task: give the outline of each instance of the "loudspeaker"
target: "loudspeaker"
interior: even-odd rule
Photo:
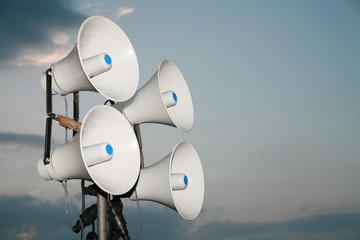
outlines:
[[[50,163],[45,165],[42,158],[40,158],[37,165],[39,174],[46,180],[55,180],[60,181],[74,179],[85,179],[93,182],[106,192],[116,195],[127,193],[135,184],[138,178],[140,167],[140,154],[137,139],[131,126],[123,115],[115,109],[109,106],[97,106],[90,110],[85,117],[80,130],[71,140],[64,144],[51,150],[50,159]]]
[[[97,91],[105,97],[115,101],[125,101],[133,96],[137,88],[139,80],[139,69],[137,57],[133,47],[127,36],[119,26],[107,18],[98,16],[94,16],[85,20],[81,26],[78,35],[77,43],[71,52],[61,60],[51,65],[53,78],[52,85],[53,94],[67,95],[67,94],[79,91]],[[41,85],[46,91],[46,76],[45,73],[41,76]]]
[[[160,65],[157,71],[149,81],[140,89],[136,93],[131,99],[125,102],[117,103],[113,106],[123,113],[131,124],[148,123],[156,123],[165,124],[179,128],[184,132],[190,131],[193,125],[194,119],[194,113],[191,95],[185,79],[177,66],[171,60],[164,60]]]
[[[138,199],[152,201],[165,205],[175,210],[186,220],[194,220],[198,215],[202,207],[204,196],[204,179],[202,167],[200,159],[193,145],[184,141],[177,144],[171,153],[155,164],[140,170],[140,175],[135,189]],[[130,197],[131,200],[136,200],[135,190]]]

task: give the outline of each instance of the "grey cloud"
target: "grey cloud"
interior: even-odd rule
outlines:
[[[30,239],[60,239],[73,239],[76,237],[66,224],[66,219],[64,213],[64,206],[50,203],[51,202],[41,202],[35,198],[28,196],[0,196],[0,211],[1,215],[0,222],[0,239],[17,240],[21,238],[17,237],[21,234],[35,234],[34,238],[27,238]]]
[[[6,0],[0,2],[0,37],[1,41],[0,50],[0,66],[6,61],[14,59],[24,48],[41,48],[50,44],[50,31],[58,30],[64,30],[79,26],[86,17],[81,14],[76,12],[71,9],[71,2],[68,0],[56,0],[52,1],[42,0],[34,0],[30,1],[26,0]]]
[[[31,134],[26,134],[7,132],[0,132],[0,144],[12,144],[20,146],[35,146],[40,148],[44,148],[45,140],[45,132],[43,136],[39,135]],[[51,139],[51,147],[53,147],[59,145],[60,143],[59,141],[55,139]]]
[[[45,138],[43,137],[45,136],[33,135],[23,134],[9,133],[0,133],[0,144],[7,143],[12,143],[24,145],[23,144],[27,145],[42,146],[44,145]]]
[[[289,239],[340,239],[354,239],[360,237],[360,213],[340,213],[336,214],[313,215],[308,217],[298,218],[285,222],[249,223],[235,223],[230,221],[224,222],[211,222],[200,227],[192,239],[234,239],[261,240],[278,239],[276,240]]]
[[[169,208],[160,205],[156,203],[149,203],[144,207],[140,202],[141,206],[142,220],[142,231],[140,239],[174,239],[172,240],[181,239],[189,239],[189,236],[187,234],[187,230],[193,226],[193,222],[183,220],[177,212]],[[134,238],[136,236],[138,231],[139,221],[138,213],[136,208],[124,208],[124,215],[128,224],[128,228]]]
[[[80,234],[75,234],[68,226],[64,211],[64,205],[62,200],[61,204],[41,201],[33,197],[27,196],[0,196],[0,238],[11,240],[20,239],[16,236],[22,232],[36,232],[34,239],[42,240],[49,239],[59,240],[62,239],[76,239],[80,238]],[[191,222],[184,222],[175,211],[163,208],[157,209],[145,208],[142,209],[143,222],[143,230],[141,235],[141,239],[183,239],[181,237],[187,226],[191,226]],[[138,217],[137,210],[133,208],[125,208],[124,212],[125,218],[128,224],[129,234],[134,239],[137,234],[138,230]],[[71,220],[74,224],[76,219],[71,212],[72,217]],[[87,233],[91,228],[86,228]]]
[[[231,239],[262,240],[305,239],[322,240],[341,239],[345,240],[358,239],[360,235],[360,213],[346,213],[315,215],[299,218],[284,222],[248,223],[222,222],[214,221],[201,226],[194,232],[189,231],[194,227],[194,222],[184,220],[174,211],[168,208],[162,207],[153,207],[148,204],[142,207],[143,228],[142,230],[141,239],[210,239]],[[25,196],[0,196],[0,237],[6,239],[20,239],[15,236],[23,231],[36,232],[36,237],[33,239],[72,239],[80,237],[68,228],[64,212],[64,205],[55,203],[46,202],[42,202],[33,197]],[[136,236],[138,229],[138,214],[136,208],[124,206],[124,214],[131,238]],[[73,223],[76,219],[72,218]]]
[[[0,133],[0,194],[4,193],[17,194],[23,194],[42,189],[43,191],[48,190],[40,186],[45,183],[37,172],[36,164],[38,159],[43,155],[44,143],[44,136],[8,133]]]

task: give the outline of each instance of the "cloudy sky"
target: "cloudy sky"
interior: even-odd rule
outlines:
[[[358,239],[360,235],[360,67],[360,3],[356,1],[259,1],[122,1],[116,0],[94,1],[4,0],[0,5],[0,239],[80,239],[68,226],[64,212],[63,191],[60,183],[44,181],[37,173],[36,162],[43,152],[45,125],[45,94],[40,85],[40,75],[53,63],[63,58],[74,47],[80,25],[88,16],[101,15],[113,20],[124,30],[132,42],[138,58],[140,69],[139,88],[153,75],[161,61],[167,58],[175,62],[183,73],[191,90],[195,112],[195,123],[191,133],[184,133],[174,128],[162,125],[148,124],[141,125],[146,166],[153,164],[169,153],[179,140],[187,140],[195,146],[201,158],[205,176],[205,197],[202,211],[195,221],[185,221],[174,211],[160,205],[142,202],[143,224],[142,239],[244,239],[248,240],[273,239]],[[80,119],[95,105],[101,105],[107,100],[96,93],[80,92]],[[131,237],[135,239],[138,229],[137,205],[125,198],[124,211]],[[53,145],[63,144],[65,136],[63,128],[53,126]],[[65,113],[64,97],[54,96],[54,113]],[[78,204],[79,200],[80,183],[74,180],[69,182],[71,194]],[[72,98],[70,94],[66,99],[71,104]],[[88,205],[94,200],[89,197]]]

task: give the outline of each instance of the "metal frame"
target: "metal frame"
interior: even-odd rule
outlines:
[[[50,163],[50,159],[51,141],[52,126],[52,122],[54,115],[52,112],[52,69],[48,69],[46,72],[46,112],[48,117],[47,117],[46,121],[45,138],[44,157],[43,161],[45,165]]]
[[[53,94],[52,93],[52,70],[51,68],[46,71],[46,111],[47,115],[45,133],[45,138],[44,155],[43,162],[45,165],[50,163],[51,146],[52,128],[52,121],[55,120],[59,121],[59,116],[53,113],[52,98]],[[107,216],[108,200],[102,191],[97,191],[97,207],[98,235],[98,240],[106,240],[108,235],[107,229],[108,227],[108,218]],[[122,221],[117,221],[122,230],[123,234],[121,237],[125,239],[130,239],[127,233],[126,224],[125,220],[122,215],[122,208],[121,211],[117,211],[114,216],[118,219],[122,219]],[[73,95],[73,120],[79,122],[79,92],[75,92]],[[134,125],[134,131],[138,141],[139,145],[141,165],[142,169],[144,166],[140,128],[138,124]],[[85,195],[82,190],[82,214],[85,210]],[[81,180],[81,186],[83,190],[85,188],[84,184],[84,180]],[[78,132],[73,128],[73,137]],[[85,232],[81,231],[81,239],[83,239],[83,233]]]

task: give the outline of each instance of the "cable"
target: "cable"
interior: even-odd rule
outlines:
[[[86,227],[93,223],[94,221],[97,217],[97,204],[93,204],[88,208],[84,210],[84,211],[80,216],[81,222],[80,221],[79,219],[74,226],[73,225],[72,229],[75,233],[79,233],[81,230],[81,223],[83,224],[83,227]]]
[[[110,240],[116,240],[120,237],[124,240],[130,240],[130,238],[128,234],[127,224],[122,213],[123,209],[123,205],[120,197],[115,197],[112,201],[108,202],[108,212],[111,218],[110,219],[109,224],[110,222],[109,228],[110,226]]]
[[[69,216],[68,207],[68,200],[70,200],[70,202],[75,213],[78,219],[81,226],[81,240],[83,240],[84,236],[84,227],[81,219],[79,214],[76,209],[75,205],[67,189],[67,181],[64,182],[61,182],[65,192],[65,209],[67,221],[71,229],[73,229]],[[65,106],[65,116],[71,127],[71,123],[68,116],[68,102],[66,96],[62,96],[64,100]],[[84,212],[85,204],[85,197],[83,193],[82,194],[82,213]],[[68,142],[68,130],[65,126],[65,143]],[[82,189],[84,186],[84,180],[82,180],[81,185]]]
[[[139,230],[137,235],[136,240],[138,240],[141,234],[142,228],[142,219],[141,210],[138,198],[136,188],[135,191],[134,191],[136,199],[138,211],[139,219]]]
[[[82,233],[81,236],[81,240],[83,240],[83,234],[84,230],[82,222],[80,216],[77,211],[74,203],[67,189],[67,181],[62,181],[61,183],[64,189],[65,193],[65,210],[68,223],[71,229],[73,229],[73,227],[70,220],[68,210],[68,200],[70,200],[71,205],[80,222],[81,226]]]
[[[115,103],[115,102],[111,100],[107,100],[107,102],[106,100],[104,104],[105,106],[108,102],[112,105],[116,104]]]

